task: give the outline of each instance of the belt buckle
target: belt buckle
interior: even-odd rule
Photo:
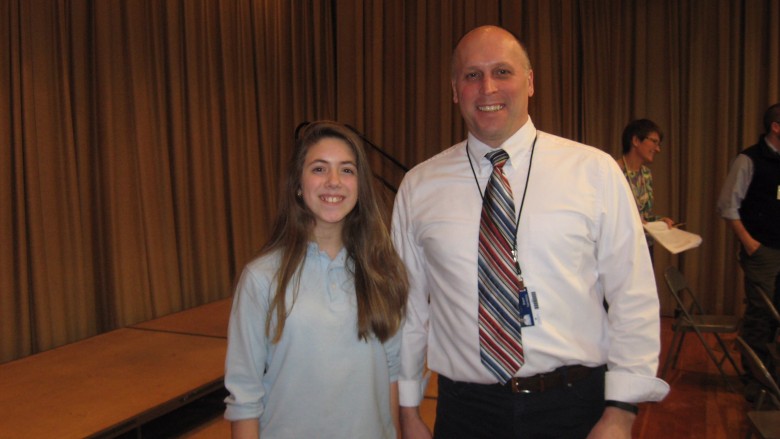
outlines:
[[[522,379],[524,378],[514,377],[511,380],[511,388],[513,393],[517,393],[528,394],[532,393],[535,391],[528,388],[522,388],[520,384]],[[540,392],[544,391],[544,383],[543,379],[539,379],[539,389],[536,391]]]

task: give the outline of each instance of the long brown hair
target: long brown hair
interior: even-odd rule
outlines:
[[[262,248],[261,254],[267,254],[277,250],[281,251],[281,262],[276,276],[277,286],[272,296],[266,323],[266,335],[270,337],[272,316],[277,318],[273,331],[272,343],[280,341],[287,315],[285,292],[292,281],[298,289],[298,282],[315,220],[311,212],[297,193],[300,189],[304,163],[308,150],[323,138],[336,138],[344,141],[355,155],[358,181],[358,200],[354,209],[346,216],[342,230],[342,239],[348,258],[354,265],[354,280],[357,303],[357,336],[365,341],[372,332],[380,341],[385,341],[398,331],[404,314],[408,292],[408,281],[404,265],[395,251],[389,234],[385,215],[380,206],[371,171],[360,136],[344,125],[333,121],[316,121],[303,127],[296,139],[294,152],[289,163],[287,179],[280,195],[279,212],[269,240]]]

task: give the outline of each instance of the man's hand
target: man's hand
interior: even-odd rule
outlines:
[[[587,438],[590,439],[631,439],[631,434],[632,426],[635,419],[636,415],[628,411],[613,407],[606,407],[601,418],[591,431]]]
[[[431,432],[420,416],[418,407],[400,407],[400,420],[402,432],[402,437],[405,439],[428,439],[432,438]]]
[[[741,220],[727,220],[748,255],[752,256],[757,250],[761,246],[760,242],[754,239],[747,230]]]
[[[759,241],[752,239],[752,240],[747,242],[745,245],[745,250],[747,254],[751,256],[759,249],[761,245]]]

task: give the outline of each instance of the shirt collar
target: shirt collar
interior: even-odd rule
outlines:
[[[516,164],[522,161],[530,152],[531,147],[537,134],[537,131],[529,115],[528,121],[499,147],[507,152],[509,159],[504,169],[510,168],[514,170],[517,168]],[[479,168],[481,174],[484,172],[492,172],[492,163],[484,156],[495,149],[478,140],[473,134],[468,133],[468,151],[475,166]]]
[[[331,260],[327,253],[324,251],[320,250],[319,245],[314,241],[309,241],[307,251],[308,256],[315,258],[318,258],[329,265],[336,266],[344,266],[347,258],[347,253],[346,248],[342,247],[335,259]]]
[[[772,143],[772,140],[768,134],[764,138],[765,143],[769,146],[770,150],[771,150],[776,154],[780,154],[780,145],[775,145],[777,144]]]

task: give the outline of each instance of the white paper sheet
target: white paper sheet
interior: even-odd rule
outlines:
[[[701,236],[678,228],[669,228],[665,222],[661,221],[656,221],[644,224],[644,228],[654,239],[657,243],[661,245],[673,254],[677,254],[690,249],[698,247],[702,242]]]

